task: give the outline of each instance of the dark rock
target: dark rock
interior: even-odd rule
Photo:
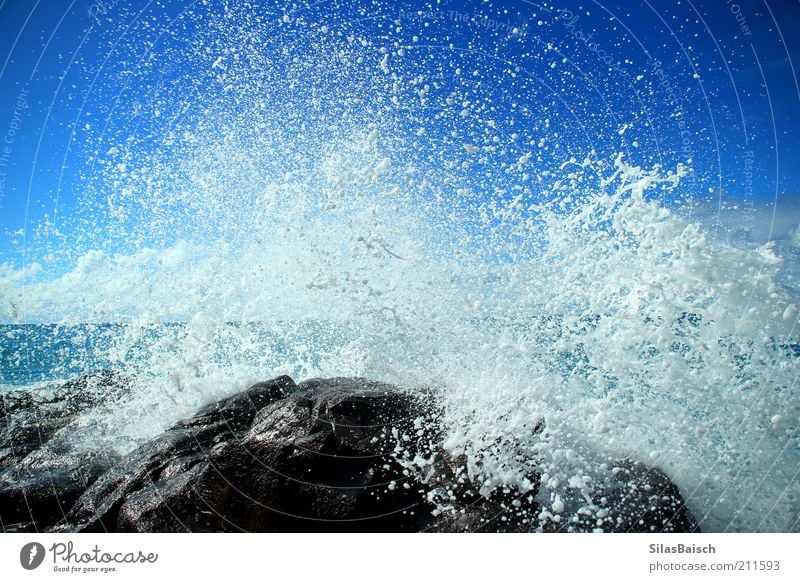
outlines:
[[[0,412],[0,510],[0,523],[4,531],[41,531],[59,522],[87,486],[120,458],[112,452],[75,447],[70,440],[70,427],[81,415],[104,406],[111,406],[127,393],[128,383],[120,376],[112,372],[101,372],[72,380],[59,385],[48,385],[35,390],[13,391],[3,394]]]
[[[571,500],[568,495],[563,500],[572,508],[559,523],[545,519],[538,530],[548,532],[576,532],[599,531],[611,533],[646,533],[699,532],[700,528],[684,501],[677,487],[661,469],[626,459],[610,463],[605,474],[597,475],[597,482],[589,504],[577,491]]]
[[[593,513],[579,514],[567,524],[539,523],[541,509],[536,500],[540,476],[529,474],[530,488],[525,491],[499,487],[486,497],[466,476],[465,460],[448,456],[441,448],[440,411],[431,395],[411,394],[389,385],[350,378],[306,381],[298,385],[282,376],[207,407],[134,451],[88,487],[56,531],[170,532],[183,531],[341,532],[346,531],[591,531],[598,528],[608,531],[692,531],[697,528],[677,489],[660,470],[625,461],[618,463],[603,491],[598,492]],[[410,470],[410,459],[429,460],[428,471]],[[611,516],[598,523],[597,514]],[[532,430],[543,431],[542,423]]]
[[[16,457],[39,448],[49,440],[55,432],[63,428],[82,414],[99,406],[116,401],[127,392],[128,384],[120,375],[111,371],[102,371],[95,374],[90,374],[59,384],[48,385],[34,390],[17,390],[0,394],[2,401],[0,409],[0,450],[12,448]]]
[[[417,418],[431,426],[434,407],[391,386],[357,379],[314,380],[297,385],[288,377],[280,377],[204,409],[194,417],[181,422],[160,437],[138,449],[93,484],[77,503],[60,529],[82,531],[419,531],[433,522],[432,507],[425,500],[423,487],[392,456],[399,437],[414,434],[414,446],[429,452],[434,445],[427,434],[417,435],[412,429]]]
[[[636,462],[626,460],[615,464],[612,470],[616,483],[603,492],[606,506],[612,508],[609,518],[600,526],[605,532],[692,532],[699,531],[699,526],[686,505],[677,487],[661,469]]]

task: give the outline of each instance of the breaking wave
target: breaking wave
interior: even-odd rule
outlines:
[[[467,457],[469,469],[487,489],[500,484],[525,489],[531,463],[544,472],[539,497],[547,519],[558,521],[587,507],[594,484],[615,459],[627,457],[658,465],[677,483],[705,531],[796,531],[800,514],[797,292],[793,270],[798,240],[794,230],[781,241],[750,241],[722,236],[686,183],[703,182],[689,159],[663,163],[629,153],[616,126],[590,141],[573,117],[535,104],[534,82],[483,56],[371,40],[298,18],[255,17],[245,8],[208,20],[194,50],[179,54],[165,41],[159,59],[138,63],[137,76],[160,79],[149,100],[126,99],[106,132],[74,215],[61,226],[62,253],[21,268],[3,264],[0,275],[5,320],[5,384],[65,377],[88,369],[113,368],[129,371],[137,383],[132,398],[76,438],[101,439],[125,452],[206,403],[269,377],[362,376],[412,387],[434,387],[445,408],[448,449]],[[44,340],[57,356],[44,365],[29,351]],[[302,55],[295,35],[310,43]]]

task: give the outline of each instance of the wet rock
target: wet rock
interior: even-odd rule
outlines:
[[[204,409],[131,454],[91,486],[74,507],[59,530],[84,531],[419,531],[434,521],[433,506],[426,501],[424,488],[392,456],[398,440],[413,433],[413,445],[424,453],[433,450],[432,432],[414,430],[414,424],[432,426],[435,407],[421,398],[404,393],[391,386],[358,379],[315,380],[298,384],[283,376]]]
[[[626,461],[619,462],[589,508],[567,524],[540,520],[542,513],[538,500],[539,475],[531,473],[525,491],[503,486],[484,494],[466,476],[465,459],[450,457],[441,447],[440,411],[431,395],[406,393],[396,387],[351,377],[296,383],[282,376],[207,407],[131,453],[88,487],[55,531],[171,532],[180,531],[342,532],[347,531],[501,531],[691,531],[696,527],[676,488],[660,470]]]
[[[102,371],[94,374],[90,374],[59,384],[49,384],[33,390],[28,389],[11,391],[0,394],[0,448],[1,454],[7,454],[6,449],[12,449],[16,457],[41,447],[59,430],[63,428],[82,414],[103,405],[115,402],[127,393],[129,384],[121,375],[111,371]]]
[[[560,492],[561,506],[569,508],[560,515],[550,513],[543,515],[537,531],[552,532],[662,533],[681,532],[699,532],[700,528],[687,506],[677,487],[661,469],[627,459],[607,462],[605,469],[592,477],[590,491],[575,489]]]
[[[612,470],[614,484],[604,490],[602,496],[605,500],[598,498],[596,503],[601,503],[613,510],[600,526],[606,532],[692,532],[699,531],[699,526],[686,505],[677,487],[661,469],[625,459],[615,464]]]
[[[91,482],[111,467],[120,458],[116,453],[75,446],[70,440],[71,428],[81,415],[104,406],[111,406],[127,393],[129,383],[121,376],[112,372],[99,372],[56,385],[49,385],[33,390],[13,391],[3,394],[0,410],[0,523],[4,531],[41,531],[57,523]]]

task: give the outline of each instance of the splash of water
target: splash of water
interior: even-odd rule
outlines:
[[[470,473],[488,490],[500,484],[525,490],[532,463],[544,473],[539,498],[547,521],[582,510],[604,517],[588,500],[614,459],[629,457],[660,465],[678,483],[705,530],[785,530],[796,527],[800,500],[796,419],[800,416],[796,369],[797,293],[783,283],[782,261],[773,245],[734,245],[720,240],[677,204],[689,166],[636,165],[622,154],[608,155],[590,149],[553,161],[558,148],[548,150],[540,132],[551,120],[522,120],[511,102],[502,107],[484,90],[455,77],[449,83],[425,81],[434,57],[405,58],[402,47],[382,52],[368,42],[315,30],[318,53],[292,58],[286,35],[276,38],[264,20],[248,21],[235,14],[213,24],[208,43],[186,58],[205,67],[216,90],[194,101],[164,100],[173,121],[156,142],[140,140],[121,123],[119,144],[107,149],[99,179],[84,193],[73,265],[57,278],[4,266],[0,274],[8,319],[38,321],[120,323],[119,333],[101,349],[103,364],[132,372],[138,388],[115,413],[91,424],[94,440],[101,425],[111,445],[125,451],[216,397],[233,393],[254,381],[285,373],[296,377],[355,375],[411,386],[435,386],[444,405],[447,449],[466,456]],[[369,74],[361,64],[365,58],[375,62]],[[523,95],[511,82],[503,91]]]

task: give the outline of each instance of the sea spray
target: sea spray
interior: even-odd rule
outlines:
[[[122,99],[102,134],[86,141],[76,207],[54,236],[60,250],[21,267],[1,266],[2,312],[10,323],[52,324],[63,359],[48,363],[45,380],[110,366],[134,377],[132,396],[100,419],[89,419],[73,438],[96,443],[100,426],[106,443],[124,453],[215,399],[283,373],[300,380],[316,376],[356,375],[412,387],[434,388],[444,407],[445,446],[465,458],[468,472],[485,494],[497,485],[518,491],[521,504],[532,493],[531,472],[541,475],[539,520],[565,528],[578,513],[600,521],[608,516],[592,495],[626,457],[659,466],[677,483],[704,530],[783,531],[798,527],[798,484],[797,289],[778,245],[728,240],[696,216],[705,203],[696,192],[713,180],[697,161],[667,155],[646,136],[661,119],[634,114],[639,139],[614,116],[591,116],[552,96],[538,79],[490,52],[446,50],[357,30],[371,19],[342,17],[338,28],[243,5],[209,13],[187,11],[181,23],[193,31],[191,48],[164,37],[151,56],[102,78],[107,90],[127,96],[132,76],[151,89],[148,99]],[[24,370],[30,362],[28,344],[14,336],[5,343],[5,366]],[[530,57],[547,74],[555,57],[543,48]],[[614,95],[625,111],[635,111],[633,95]],[[78,339],[103,329],[101,342]]]
[[[124,328],[104,355],[104,362],[136,373],[139,392],[105,424],[123,449],[150,437],[213,398],[231,393],[258,379],[288,372],[299,379],[315,376],[358,375],[402,384],[437,387],[445,405],[446,447],[467,457],[470,474],[488,491],[500,484],[524,490],[532,469],[543,473],[541,500],[556,516],[567,499],[569,511],[604,511],[588,502],[596,482],[613,469],[615,459],[632,458],[661,466],[678,482],[705,529],[782,529],[793,514],[754,503],[753,491],[770,491],[793,506],[797,449],[791,419],[799,412],[790,339],[793,322],[783,318],[792,298],[773,283],[781,264],[769,245],[750,249],[711,245],[703,228],[647,194],[651,189],[679,187],[680,170],[661,174],[629,166],[618,156],[612,162],[589,162],[563,176],[555,200],[505,214],[503,227],[526,228],[525,237],[503,261],[445,246],[437,248],[430,234],[369,246],[361,233],[382,232],[386,220],[424,230],[426,221],[409,210],[399,216],[360,211],[363,198],[345,213],[345,222],[295,217],[298,234],[277,228],[259,243],[233,251],[211,244],[193,253],[185,242],[168,249],[98,260],[94,253],[61,279],[27,287],[26,300],[66,314],[93,290],[105,310],[98,314],[103,321],[123,313]],[[150,295],[139,286],[146,271],[150,282],[162,278],[176,293]],[[498,232],[462,233],[464,248],[480,236],[495,236],[494,244],[505,245]],[[609,176],[593,183],[584,176],[605,169]]]

